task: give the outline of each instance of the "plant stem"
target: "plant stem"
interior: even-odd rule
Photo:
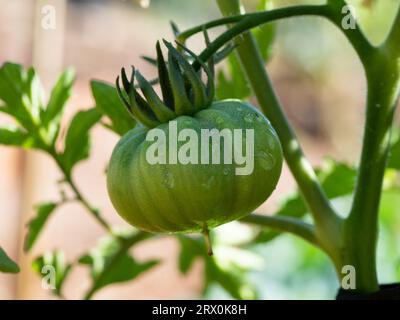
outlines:
[[[243,222],[254,224],[272,229],[278,231],[291,233],[302,238],[312,244],[318,247],[320,246],[315,234],[315,229],[312,225],[299,220],[295,218],[283,216],[272,216],[253,214],[246,217],[241,220]]]
[[[55,150],[50,149],[46,151],[50,154],[50,155],[55,161],[60,170],[64,176],[64,181],[68,183],[75,195],[77,201],[79,201],[82,205],[96,220],[105,230],[111,233],[111,227],[103,218],[95,207],[91,205],[89,201],[84,197],[77,186],[73,180],[72,176],[69,174],[65,168],[59,155]]]
[[[374,59],[367,69],[368,95],[366,120],[362,153],[359,172],[352,209],[348,219],[345,224],[346,250],[343,259],[344,263],[352,265],[357,269],[357,291],[372,292],[379,288],[376,269],[376,251],[378,227],[378,215],[383,179],[389,153],[392,123],[400,89],[400,67],[393,62],[393,58],[382,51],[377,51]]]
[[[392,53],[398,60],[400,57],[400,8],[399,8],[393,25],[387,40],[386,45],[388,48]]]
[[[348,7],[348,4],[343,0],[328,0],[328,9],[325,16],[327,18],[335,25],[340,29],[340,30],[346,37],[353,47],[362,63],[363,63],[364,69],[368,68],[371,57],[374,53],[374,47],[370,43],[361,30],[358,24],[355,22],[355,28],[348,28],[343,25],[343,19],[347,16],[353,14],[350,12],[343,11],[343,8]],[[350,17],[356,22],[356,18],[353,16]]]
[[[92,206],[79,190],[74,182],[71,177],[66,177],[66,180],[75,194],[77,199],[93,216],[102,227],[109,232],[111,232],[112,231],[110,226],[103,218],[100,214],[98,210]]]
[[[218,37],[200,54],[199,58],[204,61],[206,61],[212,57],[215,53],[230,41],[241,34],[263,24],[281,19],[299,16],[309,15],[325,17],[329,12],[330,8],[325,5],[304,5],[300,6],[293,6],[269,11],[259,12],[247,15],[242,15],[243,18],[235,17],[240,21]],[[223,11],[228,15],[233,14],[238,15],[242,12],[237,8],[234,10]],[[227,6],[232,6],[232,8],[237,5],[237,0],[232,0],[232,2],[226,2]],[[222,1],[217,0],[218,5],[222,5],[225,6]],[[198,26],[198,31],[203,30],[203,26]]]
[[[291,6],[267,11],[245,14],[241,14],[240,10],[226,11],[226,15],[234,15],[206,23],[187,30],[179,34],[177,40],[183,43],[191,36],[204,30],[207,29],[231,23],[237,23],[231,28],[222,34],[211,43],[202,53],[199,57],[204,61],[206,61],[221,48],[232,39],[246,31],[266,23],[287,18],[307,15],[318,16],[326,18],[336,25],[340,29],[350,42],[357,53],[364,66],[367,67],[374,50],[374,48],[370,43],[362,32],[357,23],[355,29],[347,28],[342,28],[342,21],[346,15],[342,13],[342,8],[348,4],[343,0],[329,1],[328,5],[311,5]],[[235,7],[237,0],[233,0],[232,4],[226,3]]]
[[[262,110],[270,120],[277,132],[281,142],[286,161],[309,207],[315,221],[317,236],[326,239],[337,239],[340,228],[341,222],[335,213],[324,193],[310,164],[306,159],[294,132],[289,123],[273,88],[270,80],[265,70],[264,62],[252,35],[248,31],[240,38],[240,44],[236,49],[243,68],[253,89]],[[238,0],[216,0],[223,14],[240,14],[240,6]],[[295,8],[293,12],[297,14],[307,12],[315,14],[321,14],[321,10],[325,10],[326,6],[306,6],[302,8]],[[233,29],[243,29],[238,25],[245,24],[247,29],[251,25],[255,25],[260,24],[260,20],[252,21],[246,19],[225,33],[228,36]],[[332,241],[323,241],[322,245],[329,251],[332,251],[331,244]]]

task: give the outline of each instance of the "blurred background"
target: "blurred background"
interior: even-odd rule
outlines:
[[[140,59],[142,55],[153,56],[156,41],[163,38],[174,39],[168,23],[173,20],[183,29],[221,16],[213,0],[113,0],[0,0],[0,63],[7,61],[35,67],[47,93],[65,67],[71,66],[76,70],[77,78],[65,121],[77,110],[94,106],[89,84],[91,78],[113,82],[122,66],[136,65],[149,79],[155,75],[154,67]],[[341,33],[327,22],[317,18],[300,18],[279,23],[270,61],[267,66],[279,96],[307,154],[313,165],[320,165],[325,158],[332,158],[351,164],[358,162],[362,135],[366,87],[362,68],[354,52]],[[0,146],[0,243],[10,256],[20,264],[21,272],[17,275],[0,274],[0,299],[52,299],[51,292],[42,288],[41,279],[31,268],[32,259],[48,250],[62,249],[67,259],[73,262],[85,251],[95,246],[104,232],[78,204],[69,204],[62,207],[51,218],[33,251],[29,254],[23,253],[22,248],[26,222],[34,215],[33,205],[58,197],[57,180],[61,177],[52,160],[40,153]],[[324,255],[304,242],[289,235],[283,235],[268,243],[256,245],[241,255],[230,253],[247,263],[249,281],[255,284],[262,299],[325,299],[333,297],[338,287],[333,269]],[[148,241],[134,248],[137,259],[161,259],[161,264],[132,281],[107,287],[94,295],[95,299],[186,299],[202,297],[203,271],[204,265],[198,260],[185,276],[177,268],[177,259],[180,248],[174,237]],[[109,156],[119,137],[99,126],[93,130],[92,156],[75,171],[76,180],[86,197],[98,206],[107,220],[115,226],[127,227],[125,223],[116,215],[107,197],[104,172]],[[373,43],[377,44],[383,40],[389,30],[399,3],[395,0],[376,1],[352,0],[362,27]],[[400,241],[383,227],[381,234],[379,265],[380,279],[384,282],[400,281]],[[70,299],[81,299],[90,284],[87,268],[77,266],[70,274],[64,288],[64,296]],[[286,167],[281,180],[272,198],[259,209],[260,213],[272,214],[277,207],[277,203],[295,190],[295,184]],[[400,206],[398,198],[395,194],[383,210],[386,224],[399,234],[400,222]],[[216,230],[216,237],[227,244],[232,240],[232,234],[246,234],[248,228],[234,223]],[[45,30],[40,27],[43,7],[49,4],[56,8],[57,26],[56,30]],[[230,298],[218,285],[212,285],[205,294],[205,298]],[[302,3],[317,4],[325,1],[296,1],[274,0],[275,7]],[[197,53],[204,46],[201,38],[195,38],[188,43]],[[255,10],[258,0],[244,1],[248,10]],[[345,208],[349,200],[342,199],[337,203]],[[0,124],[7,123],[8,119],[0,114]],[[212,31],[212,37],[222,30]]]

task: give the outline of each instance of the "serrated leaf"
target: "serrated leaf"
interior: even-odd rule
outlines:
[[[45,203],[38,206],[36,210],[37,210],[37,215],[29,222],[27,226],[28,228],[28,232],[25,239],[24,246],[24,251],[28,251],[32,248],[51,214],[52,214],[58,205],[55,203]]]
[[[65,140],[65,147],[64,152],[62,156],[63,163],[68,173],[72,173],[71,172],[75,164],[85,159],[89,156],[90,146],[90,142],[89,131],[94,125],[100,121],[101,116],[100,112],[96,109],[88,109],[90,110],[82,111],[78,112],[73,118],[68,128]]]
[[[227,60],[227,71],[220,70],[217,75],[217,80],[216,93],[217,97],[221,100],[228,99],[244,99],[250,96],[251,90],[247,82],[244,74],[242,70],[238,59],[234,53],[230,54]]]
[[[16,263],[10,258],[8,256],[1,246],[0,247],[0,272],[7,273],[17,273],[21,270],[20,269]]]
[[[57,136],[59,130],[60,124],[60,120],[67,102],[70,97],[75,78],[75,72],[71,69],[67,69],[59,78],[55,86],[53,87],[46,109],[42,111],[41,120],[42,118],[42,124],[44,127],[48,127],[49,135],[49,140],[54,141]]]
[[[206,284],[204,288],[204,293],[215,283],[224,289],[232,298],[241,300],[242,299],[257,299],[258,295],[257,290],[247,280],[246,282],[245,273],[243,271],[233,267],[228,268],[223,268],[217,264],[215,260],[210,258],[205,261],[205,268]]]
[[[344,163],[340,163],[331,159],[329,160],[325,160],[321,168],[316,170],[317,175],[326,194],[329,199],[332,199],[350,194],[352,193],[355,187],[357,174],[357,170],[349,165]]]
[[[98,246],[93,249],[87,254],[78,259],[80,263],[90,266],[93,283],[91,288],[87,296],[88,299],[98,290],[108,285],[132,280],[157,265],[160,261],[153,260],[142,262],[137,262],[129,252],[131,246],[129,243],[129,236],[122,237],[110,236],[106,236],[108,237],[102,238]]]
[[[94,97],[96,104],[96,108],[101,111],[104,115],[108,117],[111,123],[109,126],[111,130],[118,134],[122,136],[123,135],[135,127],[136,123],[127,110],[120,99],[114,86],[100,81],[92,81],[91,84],[92,93]]]
[[[195,259],[204,254],[204,248],[200,247],[197,240],[184,236],[179,236],[178,238],[181,248],[181,250],[178,259],[178,265],[179,269],[182,274],[186,274],[190,269],[194,263]]]
[[[7,128],[0,128],[0,144],[11,146],[19,146],[23,147],[23,146],[27,145],[27,141],[29,140],[29,135],[24,131],[18,128],[14,128],[11,127]]]
[[[26,71],[19,65],[11,63],[4,63],[0,69],[0,98],[1,111],[11,116],[26,129],[30,132],[35,131],[38,123],[42,106],[43,90],[38,78],[35,73],[34,69],[31,68]]]
[[[35,259],[32,264],[32,268],[42,277],[47,286],[52,289],[55,294],[62,297],[62,287],[65,281],[67,276],[71,270],[72,264],[68,263],[63,252],[56,250],[57,251],[45,253],[43,256],[41,256]]]

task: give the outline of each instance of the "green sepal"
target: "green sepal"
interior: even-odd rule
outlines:
[[[189,114],[193,111],[193,107],[186,92],[185,81],[180,69],[179,65],[177,61],[173,55],[171,51],[169,51],[168,56],[168,61],[169,65],[168,72],[170,80],[172,90],[174,98],[175,107],[175,111],[177,115]]]
[[[191,56],[192,56],[195,61],[196,62],[200,64],[200,65],[204,70],[206,74],[208,79],[207,83],[207,87],[206,91],[208,100],[207,101],[204,108],[208,106],[213,102],[215,95],[215,89],[214,78],[212,73],[208,66],[201,60],[199,58],[196,54],[186,47],[178,42],[176,42],[178,46],[182,48],[185,51]]]
[[[164,101],[164,102],[170,109],[174,110],[174,98],[169,79],[167,66],[161,49],[160,43],[158,40],[156,47],[157,54],[157,58],[156,62],[158,69],[158,73],[160,85]]]
[[[187,78],[190,84],[191,91],[193,95],[193,105],[196,111],[201,110],[207,101],[207,97],[204,85],[201,80],[197,73],[193,68],[181,54],[173,47],[171,43],[164,41],[164,42],[167,47],[169,51],[178,62]]]
[[[140,88],[147,101],[147,102],[151,109],[155,114],[157,118],[160,122],[167,122],[175,118],[175,113],[166,106],[158,96],[154,90],[151,85],[141,74],[137,69],[135,75],[138,82]]]
[[[122,83],[129,100],[129,103],[123,94],[120,87],[120,79],[118,76],[116,83],[118,93],[120,97],[124,102],[129,111],[136,120],[140,122],[144,125],[151,128],[158,126],[160,123],[156,118],[150,107],[144,99],[140,97],[140,96],[134,87],[134,77],[135,71],[133,68],[132,72],[131,81],[128,80],[125,69],[123,67],[121,71]]]

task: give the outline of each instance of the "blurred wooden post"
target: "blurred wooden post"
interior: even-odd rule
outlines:
[[[32,63],[40,77],[48,99],[48,97],[52,86],[63,69],[64,51],[64,38],[67,0],[36,0],[35,5],[33,33],[33,42]],[[47,187],[49,183],[54,183],[54,180],[50,181],[55,173],[50,170],[44,178],[43,163],[45,160],[42,155],[35,153],[29,153],[24,163],[26,176],[24,178],[22,206],[22,217],[20,235],[20,242],[22,245],[26,232],[25,226],[34,213],[32,208],[40,196],[40,190]],[[37,284],[37,275],[33,274],[31,267],[32,256],[21,253],[19,262],[22,270],[19,276],[16,298],[23,299],[30,296],[29,293],[32,289],[32,283]]]
[[[0,244],[13,259],[19,260],[21,212],[23,175],[24,175],[24,152],[19,148],[12,148],[0,145]],[[2,42],[8,44],[3,46],[0,51],[0,64],[9,61],[26,64],[31,58],[32,20],[27,18],[32,16],[34,4],[23,0],[0,0],[0,31],[2,35]],[[18,275],[13,275],[0,273],[0,300],[15,298],[16,294],[18,279]],[[0,127],[11,120],[6,115],[0,113]]]
[[[64,53],[64,40],[66,12],[66,0],[36,0],[33,47],[33,52],[32,63],[39,74],[47,92],[55,81],[57,77],[63,69]]]

